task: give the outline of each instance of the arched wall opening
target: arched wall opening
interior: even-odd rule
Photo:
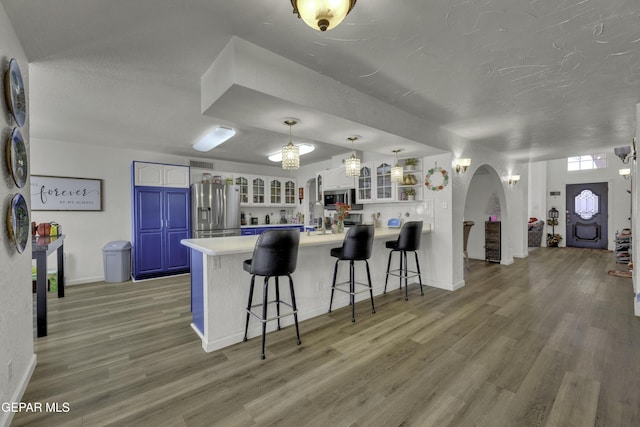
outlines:
[[[503,183],[495,169],[491,165],[484,164],[477,168],[468,186],[464,208],[464,221],[474,221],[474,225],[470,230],[467,247],[469,258],[481,260],[485,260],[485,222],[491,220],[500,221],[502,225],[501,254],[501,263],[505,263],[508,258],[505,252],[506,234],[508,233],[509,215]]]

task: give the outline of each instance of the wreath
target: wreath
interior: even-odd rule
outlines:
[[[439,191],[443,189],[448,183],[449,179],[447,171],[437,166],[436,167],[429,169],[425,177],[425,186],[429,188],[430,190],[435,191]],[[440,176],[442,177],[442,181],[438,184],[434,184],[431,179],[433,175]]]

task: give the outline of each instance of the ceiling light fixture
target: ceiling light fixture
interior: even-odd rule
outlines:
[[[298,15],[298,18],[302,18],[309,27],[322,32],[333,29],[340,24],[356,4],[357,0],[290,0],[293,8],[293,13]]]
[[[509,185],[513,185],[517,184],[517,183],[520,179],[520,175],[510,175],[508,181]]]
[[[299,147],[293,144],[292,139],[292,132],[291,130],[292,126],[298,123],[298,119],[287,119],[283,122],[289,126],[290,132],[290,140],[287,145],[282,147],[282,169],[287,170],[295,170],[299,169],[300,165],[300,151]]]
[[[471,159],[469,158],[462,158],[458,160],[458,161],[455,168],[457,173],[464,172],[466,172],[467,168],[471,165]]]
[[[310,144],[303,143],[299,144],[298,143],[299,153],[300,151],[300,156],[313,152],[315,150],[315,146]],[[282,160],[282,151],[279,151],[269,156],[268,157],[269,160],[275,162],[281,162]]]
[[[193,148],[198,151],[204,152],[209,151],[228,140],[236,134],[235,129],[219,126],[214,129],[201,138],[198,142],[193,145]]]
[[[401,152],[403,150],[399,149],[392,150],[393,154],[394,153],[395,164],[391,169],[391,181],[394,182],[403,182],[403,167],[398,164],[397,153]]]
[[[355,155],[355,151],[353,147],[354,141],[360,138],[357,136],[352,136],[347,138],[351,142],[352,148],[352,153],[351,157],[345,160],[345,172],[346,176],[356,177],[360,175],[360,160]]]

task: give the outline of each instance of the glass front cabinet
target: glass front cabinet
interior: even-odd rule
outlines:
[[[369,162],[362,164],[357,182],[357,203],[363,203],[388,202],[395,200],[396,186],[391,181],[391,164],[385,161]]]
[[[241,206],[295,206],[296,194],[296,181],[290,178],[260,176],[252,175],[244,175],[238,174],[234,176],[234,184],[240,186],[241,200]]]

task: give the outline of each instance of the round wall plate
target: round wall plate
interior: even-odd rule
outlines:
[[[20,70],[17,62],[13,57],[10,61],[9,66],[5,73],[5,98],[14,119],[19,127],[23,126],[26,120],[26,97],[24,84]]]
[[[16,185],[20,188],[24,187],[27,181],[28,175],[28,156],[23,136],[18,128],[14,128],[8,141],[6,147],[6,159],[8,169]]]
[[[12,199],[7,215],[7,227],[10,240],[14,242],[16,248],[19,253],[23,253],[26,248],[31,236],[31,227],[29,219],[29,213],[26,201],[22,195],[18,192]]]

